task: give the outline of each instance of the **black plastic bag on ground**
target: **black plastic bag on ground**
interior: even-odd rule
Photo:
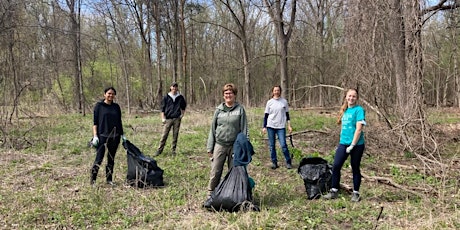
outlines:
[[[215,189],[208,201],[213,209],[220,211],[222,210],[231,212],[235,212],[241,210],[250,210],[257,211],[260,209],[252,203],[253,199],[252,195],[252,191],[250,187],[248,174],[246,170],[246,166],[233,166],[224,178]]]
[[[163,175],[163,170],[158,166],[156,161],[150,157],[146,156],[133,144],[128,140],[123,143],[123,147],[127,150],[127,163],[128,167],[127,174],[127,182],[129,185],[141,188],[148,187],[157,187],[164,186]]]
[[[320,198],[322,194],[330,190],[332,181],[331,179],[332,175],[332,167],[325,159],[318,157],[312,157],[308,158],[303,158],[300,163],[298,169],[298,173],[301,177],[303,179],[308,199],[315,199]]]

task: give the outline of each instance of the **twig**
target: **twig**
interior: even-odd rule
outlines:
[[[386,184],[402,190],[420,197],[424,197],[425,196],[421,193],[414,191],[415,190],[421,190],[426,192],[426,189],[422,188],[413,187],[409,188],[404,187],[392,181],[392,179],[383,177],[371,177],[367,175],[363,174],[362,175],[363,177],[369,180],[376,181],[380,183]]]

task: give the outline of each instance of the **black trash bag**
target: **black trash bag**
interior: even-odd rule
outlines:
[[[320,198],[322,194],[330,190],[332,182],[332,167],[325,159],[318,157],[311,157],[309,158],[303,158],[300,163],[298,169],[298,173],[301,177],[303,179],[307,195],[309,200],[316,199]]]
[[[207,208],[213,208],[214,210],[221,211],[236,212],[240,210],[244,210],[248,211],[251,210],[255,211],[259,211],[258,207],[252,203],[253,200],[252,191],[250,187],[248,174],[246,170],[246,166],[233,166],[224,178],[215,189],[207,202],[211,206]]]
[[[127,182],[129,185],[141,188],[148,187],[157,187],[164,186],[163,175],[163,170],[158,166],[156,161],[150,157],[146,156],[133,144],[128,140],[123,142],[123,146],[127,151],[127,163],[128,167],[127,174]]]

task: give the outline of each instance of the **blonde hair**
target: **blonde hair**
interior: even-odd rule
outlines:
[[[346,91],[345,90],[345,94],[343,98],[343,103],[341,107],[340,108],[338,118],[336,123],[340,125],[341,124],[341,120],[345,111],[348,107],[348,103],[346,99],[346,95],[351,91],[355,91],[357,95],[357,99],[359,98],[359,94],[357,89],[356,89],[351,88]]]
[[[222,93],[224,93],[224,92],[229,90],[233,92],[234,96],[235,94],[236,96],[238,91],[236,87],[233,83],[228,83],[224,85],[222,89]]]

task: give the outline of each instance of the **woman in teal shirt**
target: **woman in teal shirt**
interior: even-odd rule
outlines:
[[[323,197],[326,199],[334,199],[338,197],[338,192],[341,174],[341,169],[346,159],[350,156],[350,161],[352,169],[353,179],[353,193],[351,201],[358,202],[360,198],[359,190],[361,182],[361,177],[360,168],[361,160],[365,147],[363,128],[366,124],[365,117],[365,109],[356,103],[359,97],[356,89],[349,89],[346,94],[344,103],[341,108],[337,122],[341,127],[340,141],[335,154],[332,172],[332,187],[329,193]]]

